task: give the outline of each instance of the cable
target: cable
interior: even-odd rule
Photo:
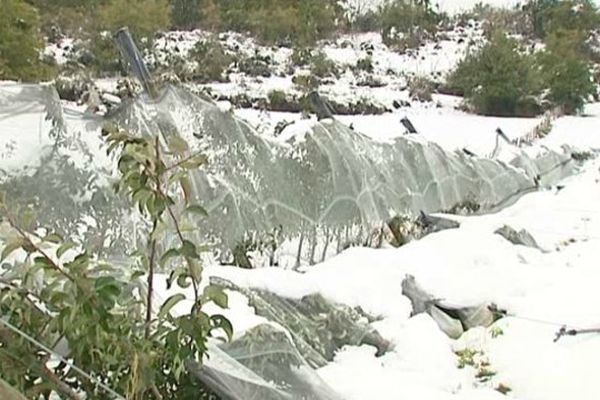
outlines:
[[[122,400],[126,400],[125,398],[103,383],[75,365],[67,360],[63,357],[29,335],[2,318],[0,318],[0,322],[9,329],[16,334],[22,337],[28,341],[32,344],[36,346],[57,358],[64,363],[71,367],[75,371],[106,391],[107,392],[114,396],[115,399]]]

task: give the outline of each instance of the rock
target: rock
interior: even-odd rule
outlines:
[[[524,229],[517,231],[513,228],[507,225],[505,225],[498,229],[494,233],[499,235],[503,237],[510,242],[516,245],[520,245],[533,248],[540,249],[540,247],[536,241],[530,233]]]

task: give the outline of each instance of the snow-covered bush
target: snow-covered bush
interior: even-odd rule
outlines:
[[[233,56],[227,53],[219,41],[213,38],[208,38],[210,39],[198,42],[194,48],[190,52],[191,59],[196,62],[196,67],[192,75],[192,79],[199,82],[220,81],[227,81],[228,77],[225,76],[225,71],[235,60]]]
[[[338,71],[335,62],[328,58],[324,52],[319,51],[312,56],[310,68],[311,68],[311,73],[316,76],[322,78],[336,76],[338,75]]]

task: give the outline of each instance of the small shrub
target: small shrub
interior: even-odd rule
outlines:
[[[299,86],[302,91],[307,92],[315,89],[320,85],[320,80],[315,76],[311,74],[299,74],[292,77],[292,81],[295,85]]]
[[[357,60],[356,65],[356,70],[364,71],[370,73],[372,73],[374,69],[373,60],[371,56],[368,56]]]
[[[224,28],[241,32],[249,31],[265,43],[296,43],[304,46],[314,44],[317,40],[329,37],[337,28],[337,22],[343,11],[336,0],[305,0],[301,1],[279,0],[231,0],[229,1],[220,1],[222,23]]]
[[[297,47],[296,49],[295,47],[291,56],[291,61],[294,66],[304,66],[309,65],[312,59],[312,52],[310,48],[302,47]]]
[[[318,52],[312,57],[311,64],[311,70],[312,74],[318,77],[323,78],[328,77],[337,76],[338,72],[335,63],[330,59],[327,56],[324,52]]]
[[[435,86],[433,82],[426,77],[418,76],[410,79],[409,84],[409,95],[412,100],[423,102],[428,102],[432,101],[432,95]]]
[[[271,71],[269,67],[270,63],[270,59],[266,57],[262,57],[258,56],[249,57],[242,60],[238,63],[239,70],[249,76],[256,77],[263,77],[267,78],[272,75]]]
[[[596,27],[599,22],[599,16],[596,8],[592,1],[588,0],[530,0],[523,8],[529,18],[531,29],[534,35],[539,38],[545,38],[547,35],[560,30],[577,30],[589,32]]]
[[[286,94],[284,91],[278,90],[272,90],[267,94],[269,105],[272,108],[270,109],[277,108],[277,109],[281,108],[287,104],[287,99]]]
[[[193,80],[204,83],[211,81],[223,82],[228,80],[224,75],[226,70],[234,61],[234,57],[228,54],[220,43],[214,37],[207,40],[198,42],[194,48],[190,53],[190,58],[195,61],[197,65],[193,74]]]

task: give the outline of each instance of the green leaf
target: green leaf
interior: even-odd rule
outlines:
[[[203,216],[205,217],[208,216],[208,212],[201,206],[197,204],[192,204],[194,205],[191,205],[186,208],[186,212]]]
[[[62,243],[64,241],[62,237],[56,233],[50,233],[43,238],[43,241],[51,243],[58,244]]]
[[[179,180],[184,196],[186,203],[190,201],[192,193],[192,188],[191,183],[188,177],[186,176],[181,176]]]
[[[180,250],[180,253],[184,256],[188,258],[195,259],[199,259],[199,256],[195,244],[188,240],[184,240],[182,243],[182,246]]]
[[[77,246],[76,245],[76,244],[72,242],[64,242],[56,251],[56,255],[59,259],[60,258],[69,250]]]
[[[168,142],[169,149],[172,153],[177,154],[182,154],[188,151],[189,150],[189,146],[187,142],[182,137],[177,134],[174,134],[169,137]]]
[[[228,308],[228,296],[224,291],[222,287],[214,285],[209,285],[204,288],[203,294],[203,302],[210,301],[214,302],[217,305],[222,308]]]
[[[186,274],[181,274],[177,276],[177,284],[179,287],[184,289],[190,287],[191,285],[191,281],[188,281],[189,274],[185,273]]]
[[[167,262],[172,258],[180,256],[181,254],[179,249],[172,248],[163,254],[159,261],[160,265],[164,267]]]
[[[168,314],[169,314],[172,308],[180,302],[186,299],[185,295],[179,293],[169,297],[162,305],[158,315],[158,318],[163,318]]]
[[[45,257],[41,256],[39,256],[34,258],[34,265],[37,265],[41,267],[42,268],[51,268],[53,267],[53,263]]]
[[[182,168],[187,170],[196,169],[205,164],[208,160],[206,156],[202,154],[198,154],[181,163],[180,165]]]
[[[1,254],[0,259],[0,261],[3,261],[11,254],[16,250],[22,247],[26,242],[25,240],[21,238],[17,238],[12,241],[8,242],[4,247]]]
[[[233,337],[233,327],[231,323],[227,318],[222,315],[212,315],[210,318],[212,325],[214,329],[222,329],[226,334],[229,341],[231,341]]]

